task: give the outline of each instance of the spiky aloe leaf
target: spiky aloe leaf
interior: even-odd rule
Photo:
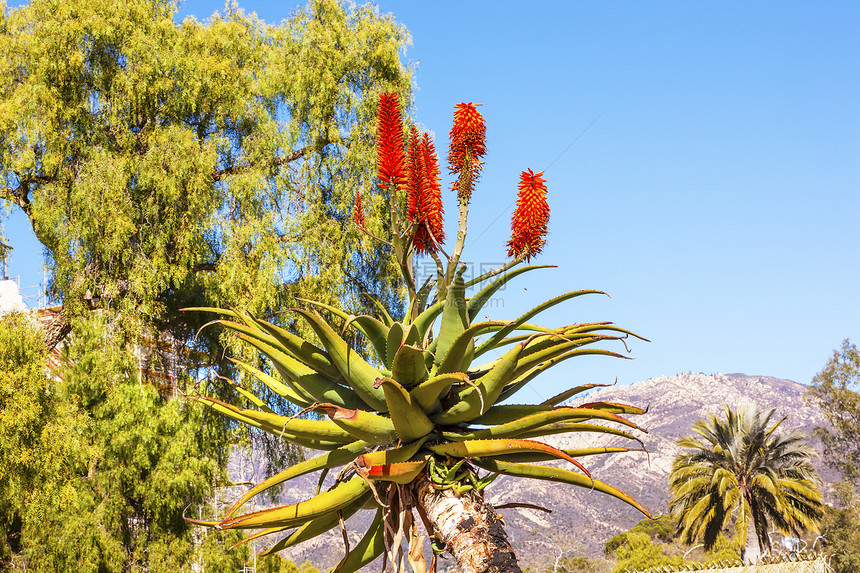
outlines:
[[[373,480],[386,481],[401,484],[406,484],[410,483],[420,474],[427,464],[427,457],[423,459],[412,461],[374,465],[367,468],[367,477]]]
[[[595,290],[580,290],[567,293],[551,299],[533,308],[516,319],[507,327],[499,331],[486,341],[476,348],[475,355],[479,356],[492,349],[509,334],[515,330],[519,324],[524,323],[534,316],[567,300],[580,296],[588,294],[607,294],[603,292]]]
[[[413,322],[413,319],[421,313],[426,305],[429,294],[436,283],[436,278],[431,274],[425,281],[412,299],[403,320],[404,324],[409,324]]]
[[[355,440],[352,436],[337,425],[324,420],[314,420],[292,419],[277,415],[254,410],[242,409],[213,398],[197,396],[191,396],[205,405],[234,420],[263,430],[277,436],[303,446],[327,450],[336,449]]]
[[[428,336],[429,331],[435,321],[443,311],[446,305],[446,300],[441,300],[430,306],[418,315],[412,322],[420,332],[423,340],[425,340]]]
[[[544,443],[533,440],[521,439],[489,439],[487,440],[469,440],[430,445],[426,447],[433,453],[459,458],[494,458],[500,455],[530,453],[539,453],[557,459],[564,459],[573,464],[587,475],[591,474],[578,462],[574,458],[563,451]]]
[[[374,388],[373,383],[381,374],[378,370],[365,361],[358,353],[351,349],[346,341],[342,338],[322,319],[317,314],[299,309],[292,309],[305,319],[317,335],[334,363],[347,383],[364,402],[373,409],[380,412],[385,412],[387,407],[382,391]]]
[[[635,441],[644,447],[641,440],[632,434],[623,430],[613,427],[596,424],[576,422],[558,422],[520,433],[517,437],[531,439],[556,434],[566,433],[583,432],[606,434],[616,436]]]
[[[518,420],[528,415],[543,412],[551,411],[553,407],[546,405],[529,405],[509,404],[499,405],[497,404],[489,409],[481,416],[471,421],[471,423],[479,425],[498,425]]]
[[[522,437],[526,433],[538,430],[543,427],[560,422],[584,422],[589,420],[598,419],[615,422],[640,431],[645,431],[634,423],[614,414],[595,409],[566,407],[562,406],[547,412],[540,412],[526,416],[515,421],[483,429],[474,430],[460,434],[466,439],[481,439]]]
[[[260,557],[269,555],[313,538],[338,526],[340,519],[337,512],[333,512],[314,519],[306,523],[296,530],[291,534],[272,546],[260,553]],[[353,503],[344,508],[340,511],[341,517],[346,520],[360,510],[367,500],[372,499],[372,493],[368,491]]]
[[[370,445],[363,441],[356,441],[352,443],[332,451],[298,463],[261,482],[253,487],[235,502],[227,512],[226,517],[232,517],[238,509],[253,497],[270,488],[295,478],[318,470],[335,468],[350,463],[362,454]]]
[[[639,407],[625,404],[606,402],[591,402],[578,405],[579,408],[586,408],[595,409],[616,414],[634,414],[638,415],[646,413],[647,410]]]
[[[322,409],[333,423],[344,430],[355,439],[366,441],[373,444],[387,444],[397,441],[397,435],[394,424],[390,418],[359,409],[346,409],[333,404],[315,404],[314,409]]]
[[[329,312],[345,321],[343,328],[344,332],[349,326],[354,326],[373,346],[381,362],[385,361],[385,354],[386,342],[389,328],[379,320],[374,317],[367,315],[351,315],[336,307],[321,302],[308,299],[298,298],[296,300],[318,307]]]
[[[480,311],[483,307],[492,297],[495,293],[509,281],[519,275],[532,270],[544,268],[555,268],[555,265],[533,265],[517,268],[509,271],[503,274],[482,288],[471,297],[467,306],[467,309],[470,321],[474,321]],[[469,281],[465,285],[467,288],[486,280],[486,274]]]
[[[469,379],[467,374],[460,372],[456,373],[444,374],[435,376],[423,382],[410,390],[410,395],[423,411],[429,415],[437,413],[442,407],[441,400],[449,391],[454,384],[462,384]]]
[[[513,374],[519,354],[523,346],[517,345],[502,356],[492,369],[478,380],[475,386],[468,386],[457,391],[451,400],[452,404],[446,409],[429,417],[435,424],[451,425],[469,421],[481,415],[495,403],[504,386],[509,382]]]
[[[283,383],[272,376],[244,362],[231,358],[227,358],[233,363],[246,372],[252,375],[262,382],[277,394],[299,407],[305,408],[314,403],[303,398],[295,391],[286,384]]]
[[[375,297],[366,292],[362,294],[374,305],[374,306],[379,312],[384,324],[389,327],[393,325],[395,321],[393,320],[384,304]]]
[[[374,560],[382,554],[385,549],[383,515],[382,509],[379,509],[373,521],[361,541],[333,568],[327,573],[353,573]]]
[[[404,343],[405,329],[403,324],[399,322],[395,322],[391,326],[388,333],[386,343],[386,351],[384,364],[387,368],[391,368],[397,352]]]
[[[560,404],[580,393],[597,387],[604,387],[613,386],[610,384],[586,384],[574,387],[560,393],[543,402],[542,405],[555,406]]]
[[[513,462],[530,463],[552,461],[558,458],[551,454],[536,451],[534,452],[506,453],[494,456],[494,459],[501,461]],[[645,452],[645,450],[641,448],[609,447],[595,447],[591,448],[563,449],[564,453],[574,458],[594,455],[635,451]]]
[[[469,325],[466,309],[465,287],[462,275],[466,266],[462,266],[458,271],[448,290],[440,324],[439,336],[435,341],[435,351],[432,345],[430,349],[435,352],[435,362],[433,366],[437,367],[454,342]]]
[[[220,530],[229,529],[254,529],[274,527],[293,527],[301,525],[317,517],[340,510],[357,501],[369,490],[368,484],[358,475],[349,480],[340,483],[330,490],[321,493],[308,500],[294,504],[257,511],[222,521],[215,527]]]
[[[444,357],[438,361],[438,364],[431,373],[432,375],[464,371],[468,369],[468,364],[465,364],[465,359],[471,347],[474,354],[474,338],[496,327],[505,327],[507,323],[496,321],[488,321],[473,324],[461,332],[459,336],[453,341]]]
[[[403,344],[397,351],[392,364],[392,377],[399,382],[406,388],[410,388],[427,379],[429,375],[427,364],[429,353],[419,346],[408,344]]]
[[[388,410],[398,436],[403,441],[408,443],[417,440],[433,431],[434,425],[417,402],[402,385],[392,378],[382,377],[377,380],[376,384],[382,387],[388,406]]]
[[[564,483],[595,490],[612,496],[632,506],[650,518],[650,513],[638,502],[628,494],[612,486],[598,480],[594,480],[581,474],[572,471],[559,468],[536,465],[506,462],[489,459],[476,459],[472,461],[478,466],[488,471],[501,473],[507,475]]]
[[[266,413],[275,414],[275,413],[265,402],[249,391],[243,388],[233,380],[225,379],[231,386],[234,390],[244,397],[261,411]]]
[[[350,388],[342,386],[330,379],[320,374],[301,362],[276,348],[257,339],[249,337],[244,334],[239,334],[239,338],[255,348],[270,360],[284,380],[289,381],[291,388],[298,394],[312,403],[321,401],[334,403],[344,407],[354,408],[364,405],[357,393]]]
[[[204,307],[196,307],[182,310],[200,310],[222,314],[236,318],[244,322],[244,325],[230,321],[216,320],[212,324],[219,323],[238,332],[243,332],[279,349],[305,364],[317,372],[334,380],[341,378],[339,373],[323,350],[302,338],[266,321],[259,320],[247,313]],[[246,327],[238,329],[237,325]]]

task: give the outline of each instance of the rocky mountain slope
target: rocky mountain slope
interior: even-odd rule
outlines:
[[[691,424],[711,413],[721,414],[723,404],[736,405],[744,401],[753,402],[764,408],[776,407],[779,417],[787,416],[783,428],[801,428],[809,432],[825,423],[822,414],[804,401],[805,386],[794,382],[769,377],[738,374],[686,374],[656,378],[630,385],[601,388],[572,401],[571,405],[595,401],[620,402],[649,408],[647,414],[629,417],[648,432],[639,435],[649,453],[633,452],[587,457],[583,462],[595,478],[613,485],[632,495],[654,515],[666,512],[668,499],[667,478],[674,457],[682,450],[675,443],[682,436],[691,434]],[[510,539],[523,565],[547,559],[563,551],[601,556],[604,543],[612,536],[633,526],[643,515],[627,505],[609,496],[580,488],[547,482],[500,477],[486,491],[487,499],[495,505],[513,502],[525,502],[551,509],[552,514],[523,508],[501,510]],[[308,559],[321,568],[333,565],[342,553],[343,541],[338,530],[284,552],[284,556],[300,563]],[[548,437],[546,441],[560,448],[588,447],[598,445],[622,445],[622,440],[579,434]],[[306,497],[317,484],[313,476],[283,492],[280,503],[293,503]],[[251,464],[244,462],[244,468],[234,467],[236,476],[258,481],[266,476]],[[826,482],[833,478],[818,460],[817,464]],[[347,523],[360,531],[362,520],[357,516]],[[358,532],[352,531],[352,543],[359,540]]]

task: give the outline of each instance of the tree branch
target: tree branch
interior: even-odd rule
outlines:
[[[312,149],[311,146],[305,146],[290,153],[284,156],[274,158],[266,167],[277,167],[294,161],[303,157]],[[213,172],[213,180],[218,181],[226,177],[246,171],[259,165],[232,165],[232,166]]]

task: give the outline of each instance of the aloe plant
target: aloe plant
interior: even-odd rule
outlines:
[[[384,93],[379,100],[378,161],[379,192],[390,202],[390,238],[382,239],[380,230],[366,228],[361,194],[356,197],[353,221],[363,232],[387,244],[402,270],[409,303],[404,315],[395,318],[377,301],[378,315],[356,315],[310,299],[290,311],[314,333],[315,339],[304,338],[239,309],[196,308],[220,315],[215,321],[270,360],[272,375],[239,360],[235,364],[301,410],[299,415],[282,415],[270,410],[263,401],[243,390],[255,408],[241,408],[208,396],[195,397],[223,415],[319,453],[251,487],[218,521],[188,521],[221,529],[256,530],[246,539],[280,536],[262,555],[271,554],[343,525],[343,520],[363,509],[377,512],[361,542],[348,550],[334,571],[355,571],[387,551],[387,562],[399,571],[405,558],[417,572],[426,570],[415,513],[426,528],[436,552],[450,551],[464,571],[519,570],[498,516],[484,500],[483,490],[499,475],[538,479],[588,488],[616,497],[648,516],[646,509],[627,494],[592,477],[578,458],[642,448],[632,431],[641,429],[623,415],[644,413],[639,407],[612,403],[565,405],[575,396],[598,385],[585,383],[538,404],[515,404],[508,400],[545,370],[578,355],[624,356],[599,345],[638,335],[607,322],[574,324],[549,328],[530,323],[535,315],[571,299],[601,292],[594,290],[571,291],[540,304],[513,321],[479,320],[483,306],[507,283],[522,274],[548,267],[525,264],[543,248],[549,215],[544,174],[524,170],[508,248],[510,263],[466,282],[460,260],[466,235],[469,202],[485,155],[485,123],[476,106],[467,102],[456,106],[448,162],[459,204],[458,232],[450,255],[445,252],[439,167],[432,139],[412,128],[405,139],[397,96]],[[297,504],[242,513],[243,505],[263,491],[310,473],[337,471],[333,486]],[[631,439],[631,447],[602,447],[562,450],[535,439],[566,432],[587,432]],[[437,274],[418,286],[414,278],[413,262],[416,252],[434,259]],[[366,355],[347,340],[364,340],[373,352]],[[549,461],[562,461],[562,467],[540,464]],[[302,415],[312,412],[320,415],[314,420]]]

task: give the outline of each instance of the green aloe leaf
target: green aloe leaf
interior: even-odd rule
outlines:
[[[401,484],[409,484],[420,474],[427,464],[426,456],[424,459],[414,461],[400,462],[385,464],[375,465],[367,467],[367,475],[371,480],[386,481]]]
[[[254,529],[276,527],[294,527],[326,514],[338,511],[359,500],[369,489],[368,484],[358,475],[348,481],[340,483],[330,490],[319,494],[308,500],[290,505],[261,510],[222,521],[216,527],[221,530],[228,529]]]
[[[542,405],[517,405],[507,404],[501,405],[497,404],[492,407],[483,415],[471,421],[472,424],[483,425],[495,425],[502,424],[518,420],[528,415],[552,410],[552,406]]]
[[[363,441],[357,441],[332,451],[298,463],[257,484],[239,498],[228,511],[226,517],[231,518],[237,510],[249,500],[263,491],[292,479],[318,470],[331,469],[350,463],[360,456],[370,445]]]
[[[246,372],[254,376],[276,393],[301,408],[306,408],[314,402],[301,397],[298,393],[289,386],[270,375],[242,361],[230,358],[227,359]]]
[[[443,374],[432,377],[410,390],[410,394],[415,402],[420,406],[423,411],[429,415],[438,412],[442,407],[441,400],[449,391],[454,384],[461,384],[469,380],[468,375],[464,373],[459,372],[457,373]]]
[[[326,310],[345,321],[343,329],[345,331],[347,327],[354,326],[372,344],[381,362],[385,361],[385,354],[386,342],[389,328],[381,321],[369,315],[351,315],[338,308],[318,301],[314,301],[309,299],[297,298],[295,299],[317,307]]]
[[[587,294],[607,294],[603,292],[595,290],[580,290],[564,294],[546,301],[520,316],[507,327],[499,331],[491,338],[477,347],[475,353],[476,357],[492,349],[508,335],[516,329],[518,325],[524,323],[534,316],[567,300]]]
[[[366,292],[362,294],[374,305],[374,306],[379,312],[383,322],[386,326],[391,327],[395,321],[393,320],[384,304],[375,297]]]
[[[451,344],[447,353],[441,359],[432,374],[440,374],[464,371],[468,369],[468,364],[464,364],[466,358],[468,353],[470,345],[474,354],[474,338],[492,330],[494,328],[504,328],[508,323],[496,321],[487,321],[474,324],[465,329]],[[439,350],[437,347],[437,354]]]
[[[565,483],[598,491],[612,496],[630,505],[650,518],[650,513],[637,501],[633,497],[618,489],[601,481],[592,479],[576,472],[559,468],[536,465],[523,464],[486,459],[475,459],[474,464],[488,471],[501,473],[505,475],[551,481],[561,483]]]
[[[418,404],[404,387],[392,378],[383,377],[377,380],[377,385],[382,387],[388,406],[389,415],[399,438],[405,442],[412,442],[425,436],[433,430],[434,425]]]
[[[494,458],[501,455],[529,453],[537,453],[550,456],[556,459],[563,459],[572,463],[588,475],[584,467],[572,457],[563,451],[544,443],[538,441],[525,439],[490,439],[486,440],[468,440],[425,446],[434,453],[459,458]]]
[[[454,342],[469,325],[466,309],[465,288],[462,276],[465,266],[459,269],[452,283],[449,287],[441,317],[439,335],[435,342],[435,366],[437,367],[443,358],[448,352]]]
[[[481,415],[494,405],[504,387],[511,379],[522,345],[517,345],[500,358],[491,370],[480,378],[474,386],[461,387],[455,394],[451,401],[451,405],[441,412],[434,414],[430,418],[435,424],[451,425],[469,421]]]
[[[396,322],[391,325],[387,336],[385,362],[385,366],[392,369],[392,365],[397,352],[404,343],[405,331],[404,326],[401,322]]]
[[[413,319],[421,313],[426,305],[429,295],[437,281],[438,280],[431,274],[425,281],[411,301],[403,321],[405,324],[409,324],[413,322]]]
[[[421,334],[423,341],[428,337],[428,332],[437,318],[443,311],[446,305],[446,300],[441,300],[430,306],[418,315],[411,323],[416,326]]]
[[[269,555],[311,539],[334,528],[339,525],[340,518],[337,512],[332,512],[307,522],[291,534],[272,546],[260,553],[261,557]],[[356,501],[342,509],[340,513],[343,519],[346,520],[360,510],[366,501],[372,498],[372,493],[368,490],[363,496],[359,497]],[[276,528],[282,530],[287,528]]]
[[[199,396],[192,396],[197,400],[227,416],[239,421],[253,425],[276,435],[284,434],[311,440],[322,440],[344,444],[354,441],[349,434],[336,424],[328,420],[311,420],[281,416],[277,414],[248,409],[242,409],[214,398]]]
[[[577,386],[562,392],[543,402],[542,405],[556,406],[576,395],[582,392],[598,387],[605,387],[612,386],[612,384],[586,384]]]
[[[385,412],[387,407],[382,391],[374,388],[374,382],[382,373],[364,360],[355,350],[351,349],[346,341],[342,338],[324,321],[317,314],[299,309],[292,309],[306,320],[320,339],[333,362],[349,385],[366,404],[376,411]]]
[[[357,407],[364,404],[358,395],[352,389],[340,385],[287,354],[257,339],[240,334],[239,338],[248,343],[270,359],[275,368],[284,380],[288,381],[289,386],[304,399],[312,403],[322,401],[335,403],[344,407]]]
[[[394,424],[390,418],[359,409],[346,409],[333,404],[315,404],[312,408],[323,410],[332,422],[356,439],[366,441],[373,444],[387,444],[396,442],[398,438]]]
[[[427,357],[429,353],[417,346],[405,344],[398,349],[392,365],[392,377],[404,386],[410,388],[427,379],[429,375],[427,368]]]
[[[522,452],[518,453],[502,454],[494,456],[494,459],[501,461],[514,462],[530,463],[551,461],[558,458],[551,454],[539,452]],[[561,450],[566,454],[574,458],[603,454],[620,453],[634,451],[645,452],[644,448],[606,447],[587,448],[567,449]]]
[[[547,412],[540,412],[526,416],[515,421],[488,428],[471,431],[463,434],[470,439],[478,439],[524,437],[523,434],[559,422],[584,422],[590,420],[598,419],[618,423],[637,430],[645,431],[636,424],[617,415],[599,410],[587,408],[575,408],[561,406]]]

